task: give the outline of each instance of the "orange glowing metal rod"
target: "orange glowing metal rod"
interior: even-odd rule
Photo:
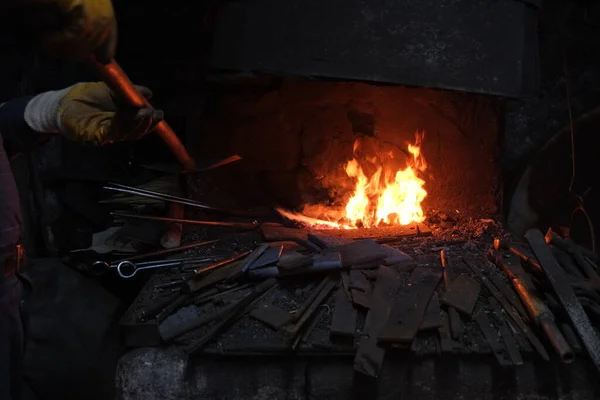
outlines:
[[[121,68],[113,58],[107,65],[97,62],[92,56],[87,61],[92,68],[99,73],[103,80],[111,90],[131,105],[137,107],[143,107],[152,108],[148,100],[137,91],[125,72]],[[167,145],[186,171],[190,172],[195,170],[195,163],[171,127],[163,120],[158,124],[154,130]]]

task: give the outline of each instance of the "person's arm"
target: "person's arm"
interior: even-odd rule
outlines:
[[[38,95],[14,99],[0,106],[0,127],[7,151],[10,156],[29,149],[36,144],[55,135],[60,134],[71,140],[82,143],[98,145],[120,141],[136,139],[152,131],[163,118],[163,111],[147,108],[137,109],[120,103],[105,84],[100,82],[80,83],[61,90],[45,92]],[[152,95],[149,89],[137,86],[138,91],[148,98]]]

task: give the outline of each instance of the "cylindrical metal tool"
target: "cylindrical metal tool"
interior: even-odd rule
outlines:
[[[98,62],[91,56],[88,60],[89,65],[100,74],[103,80],[111,90],[131,105],[137,107],[153,108],[148,100],[137,91],[125,72],[121,68],[113,58],[106,66]],[[188,172],[195,170],[195,163],[171,127],[163,120],[156,126],[155,131],[167,145],[178,160]]]
[[[495,250],[499,251],[500,250],[505,250],[509,251],[520,258],[527,265],[537,272],[544,272],[538,262],[531,257],[526,255],[522,252],[508,243],[504,241],[502,241],[498,238],[494,238],[493,246]]]
[[[502,269],[518,294],[531,318],[532,318],[544,333],[546,337],[553,347],[561,360],[566,363],[572,362],[575,357],[573,351],[561,332],[556,325],[554,315],[547,305],[535,294],[535,289],[528,279],[527,275],[520,265],[509,264],[508,260],[499,255],[495,256],[495,265]]]

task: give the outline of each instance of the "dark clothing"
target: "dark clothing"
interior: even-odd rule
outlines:
[[[9,161],[9,155],[13,155],[27,148],[34,140],[36,135],[29,129],[24,120],[24,110],[31,97],[25,97],[10,101],[0,107],[0,249],[16,244],[20,238],[22,226],[21,212],[17,188]],[[0,276],[4,274],[0,268]]]
[[[15,275],[8,277],[0,277],[0,399],[17,400],[21,398],[20,388],[22,384],[23,372],[22,366],[24,349],[24,338],[22,312],[22,283]]]
[[[3,145],[2,135],[0,133],[0,249],[17,243],[20,238],[22,225],[21,212],[17,188],[7,154]]]
[[[20,239],[22,227],[21,212],[17,188],[9,160],[9,154],[14,154],[27,148],[28,144],[32,143],[36,135],[27,126],[24,120],[24,110],[31,97],[14,100],[0,106],[0,399],[16,400],[21,398],[22,366],[24,347],[24,335],[22,309],[23,286],[20,280],[7,265],[6,259],[16,250],[15,246]]]

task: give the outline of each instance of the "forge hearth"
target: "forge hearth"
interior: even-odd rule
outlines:
[[[391,3],[384,1],[365,2],[357,0],[324,2],[311,0],[299,7],[286,5],[274,0],[259,0],[252,3],[223,3],[216,18],[210,78],[202,120],[187,140],[199,158],[237,153],[245,160],[229,170],[227,180],[200,190],[203,196],[219,191],[231,194],[237,201],[301,211],[309,204],[344,209],[355,186],[344,167],[355,155],[355,145],[358,141],[366,159],[383,154],[393,154],[396,169],[405,167],[410,157],[407,146],[419,131],[425,134],[421,149],[429,167],[422,175],[427,193],[422,205],[425,214],[435,211],[487,218],[499,211],[502,193],[499,166],[502,118],[501,97],[516,97],[532,93],[536,82],[536,1],[499,0],[491,4],[487,1],[453,0]],[[363,161],[366,176],[370,178],[376,172]],[[193,193],[198,182],[190,182]]]
[[[500,175],[497,160],[500,136],[500,109],[496,100],[487,96],[430,89],[395,86],[379,86],[365,83],[312,81],[292,78],[265,77],[239,80],[216,85],[209,97],[209,106],[205,112],[202,130],[205,134],[194,137],[191,146],[201,152],[205,148],[216,154],[239,154],[244,160],[228,168],[228,182],[218,182],[217,186],[226,186],[238,200],[245,198],[251,203],[280,207],[300,212],[307,204],[343,208],[355,189],[356,179],[348,176],[345,165],[356,156],[356,144],[360,142],[361,162],[367,177],[371,178],[377,167],[365,159],[390,154],[389,167],[393,171],[405,168],[413,158],[406,146],[415,141],[415,133],[424,133],[420,149],[428,168],[420,173],[427,195],[422,204],[426,214],[433,210],[488,218],[498,210],[501,193]],[[191,181],[192,190],[203,183]]]

